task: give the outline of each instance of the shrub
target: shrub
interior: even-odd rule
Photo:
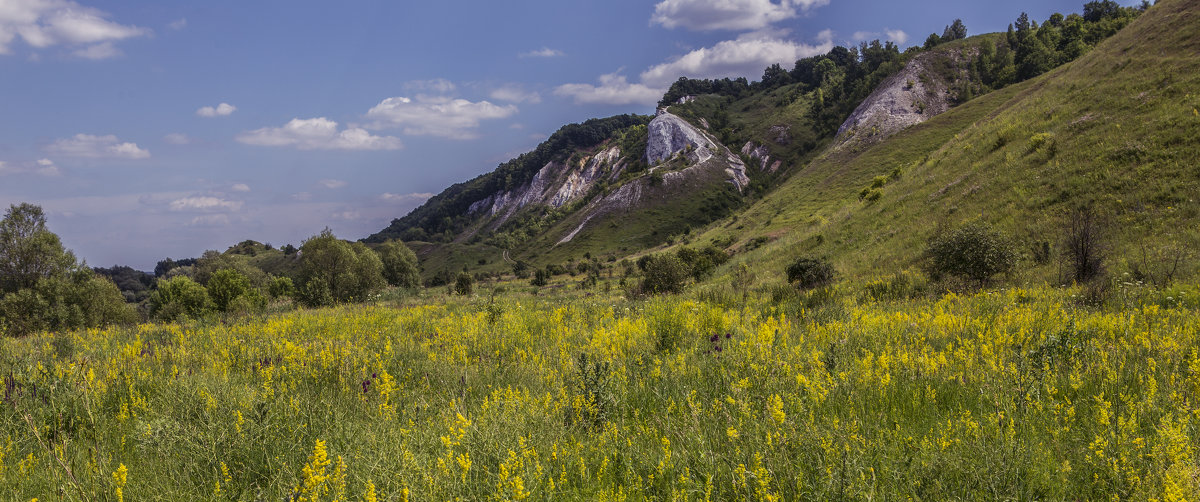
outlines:
[[[158,288],[150,295],[150,312],[152,317],[164,321],[171,322],[189,318],[193,319],[202,317],[212,311],[213,305],[205,287],[185,276],[177,276],[168,280],[158,282]]]
[[[4,297],[0,304],[0,326],[0,332],[18,336],[45,330],[60,331],[84,328],[94,328],[116,323],[127,323],[136,320],[136,314],[132,306],[128,305],[120,291],[111,280],[94,274],[89,269],[80,269],[68,275],[58,275],[39,280],[32,288],[25,288]]]
[[[535,286],[540,287],[546,286],[551,275],[549,271],[545,269],[537,269],[534,274],[534,277],[531,281],[531,285]]]
[[[419,264],[415,253],[400,241],[389,241],[379,246],[377,251],[382,265],[382,274],[387,283],[392,286],[407,288],[416,288],[420,286],[420,279]]]
[[[379,256],[360,242],[350,243],[336,238],[328,228],[302,243],[299,276],[302,285],[301,294],[303,303],[310,306],[322,306],[338,302],[361,301],[371,294],[383,288],[385,281],[383,277],[383,263]]]
[[[208,294],[215,308],[219,311],[224,312],[228,311],[231,303],[237,298],[246,294],[252,290],[248,279],[236,270],[232,269],[223,269],[215,272],[210,277],[207,288]]]
[[[472,294],[474,290],[475,280],[473,276],[465,272],[461,272],[457,277],[454,286],[454,290],[456,294],[464,296]]]
[[[801,257],[786,268],[787,283],[795,285],[799,290],[807,290],[825,286],[831,284],[836,276],[836,272],[832,265],[823,259]]]
[[[272,298],[292,297],[295,296],[296,291],[292,279],[288,277],[277,277],[271,281],[268,292]]]
[[[935,280],[947,275],[975,281],[981,286],[986,284],[994,275],[1011,273],[1016,264],[1016,255],[1011,244],[1004,235],[982,222],[972,222],[949,232],[937,232],[930,238],[925,252],[927,271]]]
[[[682,291],[686,280],[691,275],[691,271],[676,254],[665,253],[647,257],[640,289],[642,293],[649,294],[678,293]]]
[[[1108,250],[1104,226],[1097,214],[1089,208],[1073,212],[1067,223],[1066,235],[1063,245],[1066,250],[1065,255],[1068,260],[1072,273],[1071,279],[1078,283],[1086,283],[1103,276],[1105,269],[1104,264]]]

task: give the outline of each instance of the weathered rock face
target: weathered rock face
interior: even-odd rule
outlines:
[[[708,150],[709,154],[717,149],[717,145],[703,133],[681,118],[663,110],[648,124],[648,137],[646,153],[646,159],[649,164],[653,165],[668,159],[678,153],[686,150],[691,146],[695,151]]]
[[[729,179],[740,191],[750,183],[745,173],[745,166],[739,157],[713,139],[708,134],[693,126],[683,119],[664,110],[660,110],[648,126],[648,136],[646,154],[646,159],[649,164],[654,165],[669,159],[680,153],[684,153],[692,165],[703,164],[715,159],[727,165],[725,169]]]
[[[485,212],[490,216],[497,216],[490,228],[499,227],[521,209],[531,204],[543,204],[555,207],[561,207],[587,194],[596,181],[606,176],[616,176],[624,166],[620,162],[620,147],[613,146],[605,149],[590,157],[586,158],[577,166],[572,166],[559,162],[550,162],[540,169],[528,183],[515,189],[491,195],[472,204],[469,209],[470,213]]]
[[[925,52],[914,57],[901,71],[884,81],[855,110],[839,128],[836,143],[838,148],[850,143],[874,143],[913,125],[923,122],[948,110],[955,102],[950,90],[958,80],[968,78],[967,70],[961,69],[949,81],[933,69],[935,64],[961,68],[963,62],[975,54],[970,50],[955,49]]]

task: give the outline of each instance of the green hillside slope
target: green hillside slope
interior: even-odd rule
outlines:
[[[745,248],[747,243],[768,243],[735,258],[732,264],[742,263],[778,277],[787,262],[801,255],[826,256],[844,273],[854,276],[882,275],[915,265],[927,239],[938,225],[952,226],[975,219],[993,224],[1017,240],[1022,251],[1047,243],[1057,249],[1068,212],[1090,205],[1107,219],[1115,271],[1124,271],[1161,253],[1200,248],[1200,141],[1200,12],[1192,0],[1164,0],[1080,59],[1034,79],[979,97],[861,152],[826,153],[791,176],[784,184],[735,218],[707,230],[696,240]],[[1057,278],[1056,259],[1040,266],[1027,259],[1019,268],[1031,278]],[[1196,274],[1194,260],[1182,274]]]

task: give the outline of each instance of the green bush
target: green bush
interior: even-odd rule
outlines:
[[[937,280],[945,276],[950,276],[970,280],[985,286],[994,275],[1012,273],[1016,263],[1016,254],[1011,243],[1002,233],[981,222],[971,222],[949,232],[942,231],[935,233],[929,240],[925,253],[927,270],[931,278]]]
[[[786,268],[786,276],[788,283],[794,285],[801,290],[807,290],[825,286],[831,284],[834,280],[836,273],[832,265],[823,259],[801,257]]]
[[[475,279],[470,273],[462,272],[457,276],[454,287],[454,290],[456,294],[464,296],[471,295],[474,291]]]
[[[291,297],[295,296],[295,287],[291,278],[287,277],[276,277],[271,281],[268,292],[272,298],[276,298]]]
[[[643,277],[640,287],[640,293],[648,294],[678,293],[682,291],[686,281],[691,274],[691,269],[675,254],[664,253],[645,257]],[[642,265],[643,261],[639,259],[639,265]]]
[[[216,271],[210,277],[207,288],[208,294],[215,308],[219,311],[224,312],[228,311],[231,303],[236,299],[248,293],[252,288],[247,277],[234,269],[230,268]]]
[[[299,278],[302,285],[301,290],[302,302],[309,306],[324,306],[339,302],[361,301],[384,287],[383,263],[379,256],[360,242],[350,243],[336,238],[328,228],[319,234],[305,241],[301,247]]]
[[[80,269],[69,275],[59,275],[39,280],[33,288],[26,288],[5,296],[0,302],[0,333],[17,336],[43,331],[63,331],[86,328],[96,328],[111,324],[128,323],[136,320],[136,313],[133,307],[124,301],[124,297],[112,281],[94,274],[89,269]]]
[[[185,319],[194,319],[203,317],[213,310],[213,304],[205,287],[185,276],[177,276],[168,280],[159,282],[157,289],[150,295],[150,313],[153,318],[164,321],[169,322]]]
[[[416,288],[420,286],[420,274],[418,261],[414,252],[400,241],[387,241],[377,249],[382,265],[382,274],[387,283],[392,286],[407,288]]]
[[[537,269],[534,274],[533,278],[531,281],[531,285],[535,286],[540,287],[546,286],[551,275],[549,271],[545,269]]]

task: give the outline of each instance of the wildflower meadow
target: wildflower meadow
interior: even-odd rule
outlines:
[[[347,306],[239,319],[54,333],[0,341],[3,400],[0,404],[0,492],[5,500],[741,500],[1048,499],[1193,500],[1200,495],[1196,449],[1200,434],[1200,296],[1195,288],[1137,289],[1104,307],[1081,303],[1079,290],[1038,287],[882,301],[839,289],[738,306],[679,297],[632,301],[615,298],[581,298],[562,303],[514,295],[466,300]]]

